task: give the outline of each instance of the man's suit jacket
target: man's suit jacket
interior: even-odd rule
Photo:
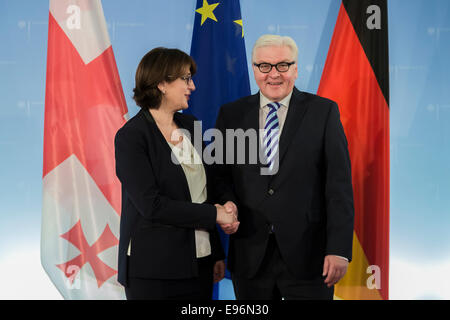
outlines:
[[[115,143],[116,173],[122,184],[122,210],[120,224],[118,279],[120,283],[127,287],[127,277],[162,279],[174,279],[189,278],[199,275],[196,260],[195,229],[201,228],[209,230],[213,260],[217,261],[224,258],[216,227],[216,207],[211,204],[198,204],[192,203],[187,181],[181,165],[174,164],[171,159],[171,149],[148,110],[141,110],[138,114],[127,122],[116,134]],[[194,117],[176,112],[174,119],[178,126],[189,131],[193,140]],[[209,169],[205,166],[207,177],[208,198],[211,194],[209,174]],[[131,239],[131,256],[126,255]]]
[[[312,94],[301,92],[294,88],[279,144],[279,171],[273,176],[261,175],[261,164],[216,165],[216,195],[221,203],[231,200],[237,204],[241,223],[237,232],[230,237],[228,260],[228,269],[238,276],[250,278],[255,275],[263,259],[269,234],[273,230],[283,259],[292,273],[299,279],[308,279],[319,277],[323,270],[324,257],[329,254],[343,256],[351,260],[352,248],[354,209],[350,162],[345,134],[340,119],[339,111],[335,102]],[[260,94],[258,93],[225,105],[219,111],[216,128],[223,132],[227,129],[259,129]]]

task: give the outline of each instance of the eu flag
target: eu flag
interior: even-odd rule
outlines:
[[[191,55],[197,63],[197,72],[193,79],[197,89],[191,94],[189,110],[184,111],[192,114],[202,121],[203,130],[214,127],[219,108],[224,104],[250,94],[250,88],[245,47],[243,26],[239,0],[197,0],[194,26],[191,49]]]
[[[193,79],[197,89],[190,95],[190,107],[185,112],[192,114],[202,121],[203,131],[214,127],[220,106],[250,94],[250,88],[245,47],[243,25],[239,0],[197,0],[196,10],[191,49],[191,55],[197,63],[197,72]],[[221,281],[221,296],[229,296],[230,292],[222,294],[222,283],[225,291],[233,291],[231,286]],[[221,239],[226,253],[228,248],[228,236],[221,232]],[[214,291],[214,299],[218,298],[219,287],[215,286]],[[228,270],[226,275],[229,279]]]

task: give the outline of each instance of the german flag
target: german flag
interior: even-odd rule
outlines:
[[[318,95],[334,100],[338,103],[342,121],[348,141],[352,167],[352,178],[354,194],[355,218],[353,249],[353,258],[346,275],[336,286],[335,297],[341,299],[388,299],[389,263],[389,81],[387,0],[343,0],[340,9],[318,91]]]

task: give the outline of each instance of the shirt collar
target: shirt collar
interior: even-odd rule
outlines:
[[[280,105],[285,107],[288,108],[291,98],[293,91],[291,91],[286,97],[279,101],[278,101]],[[260,90],[260,108],[264,108],[268,104],[273,102],[263,95]]]

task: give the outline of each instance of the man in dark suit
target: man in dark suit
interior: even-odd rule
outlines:
[[[220,110],[216,125],[225,138],[224,146],[231,146],[231,142],[225,133],[227,129],[258,130],[258,151],[264,155],[264,163],[229,163],[215,166],[217,193],[220,203],[232,202],[238,207],[240,224],[238,231],[230,236],[228,267],[232,273],[236,299],[333,299],[334,285],[345,275],[352,253],[354,209],[350,162],[345,134],[341,122],[336,102],[315,95],[299,91],[293,86],[298,75],[297,62],[298,49],[292,38],[273,35],[263,35],[255,44],[252,55],[254,76],[260,91],[256,94],[222,106]],[[251,152],[252,147],[248,144],[244,147],[245,152]]]

